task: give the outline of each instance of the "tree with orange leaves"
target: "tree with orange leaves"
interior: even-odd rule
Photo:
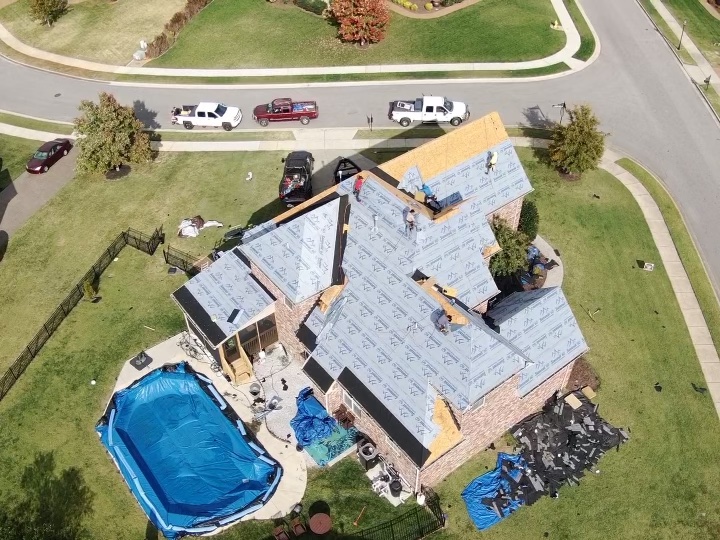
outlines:
[[[349,42],[357,42],[362,46],[372,43],[377,43],[383,39],[390,19],[390,15],[385,0],[332,0],[331,7],[332,14],[339,24],[339,35],[342,40]]]

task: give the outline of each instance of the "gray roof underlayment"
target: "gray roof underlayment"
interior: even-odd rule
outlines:
[[[405,216],[409,209],[407,205],[380,183],[384,181],[368,175],[361,192],[360,203],[351,198],[350,227],[344,261],[369,254],[383,254],[384,263],[399,272],[410,275],[416,270],[435,278],[440,285],[457,289],[457,298],[467,306],[475,306],[494,296],[499,292],[483,258],[483,249],[495,245],[496,241],[479,201],[470,200],[460,205],[456,214],[440,222],[434,222],[417,211],[415,218],[416,229],[410,233],[405,227]],[[340,194],[351,193],[354,179],[343,181],[337,189]]]
[[[558,286],[531,291],[514,293],[501,301],[488,312],[500,334],[523,352],[534,363],[522,371],[520,377],[519,392],[522,397],[589,349],[562,290]]]
[[[215,347],[228,337],[234,334],[247,323],[276,300],[254,279],[247,264],[233,250],[225,253],[216,261],[207,268],[192,278],[184,285],[173,293],[173,297]],[[227,320],[235,309],[240,310],[233,322]]]
[[[332,284],[333,272],[333,264],[336,254],[337,228],[340,199],[335,199],[283,225],[256,237],[247,244],[244,238],[240,250],[294,303],[300,302],[326,289]]]
[[[317,338],[313,357],[335,380],[346,367],[389,409],[396,412],[401,423],[427,448],[440,429],[431,421],[438,392],[462,411],[522,368],[526,363],[519,353],[506,345],[482,320],[473,319],[466,326],[454,325],[450,334],[442,334],[435,325],[442,308],[438,302],[410,278],[386,267],[378,257],[371,257],[345,267],[349,282],[325,314],[325,323]]]
[[[498,145],[486,150],[432,178],[422,178],[417,166],[409,169],[401,180],[397,188],[413,193],[420,189],[423,182],[433,190],[440,203],[444,205],[471,198],[476,198],[486,216],[514,200],[531,192],[533,188],[521,164],[511,141],[507,139]],[[489,171],[486,166],[489,155],[493,152],[498,152],[498,160],[494,171]]]

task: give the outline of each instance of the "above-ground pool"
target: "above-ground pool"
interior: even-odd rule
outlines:
[[[282,469],[253,438],[235,412],[219,393],[208,378],[194,371],[185,362],[156,369],[126,388],[115,393],[106,412],[96,428],[103,442],[139,503],[159,530],[168,538],[209,533],[259,509],[273,493],[281,478]]]

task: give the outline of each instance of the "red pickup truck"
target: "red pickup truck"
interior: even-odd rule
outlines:
[[[269,122],[299,120],[302,125],[308,125],[310,120],[318,117],[318,107],[316,101],[307,101],[295,102],[288,98],[280,98],[274,100],[270,103],[256,106],[253,112],[253,119],[259,123],[263,127],[267,126]]]

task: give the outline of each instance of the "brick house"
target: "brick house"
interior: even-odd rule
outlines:
[[[516,228],[523,199],[533,189],[496,112],[468,124],[360,175],[365,178],[358,197],[353,192],[355,177],[344,181],[272,220],[247,232],[240,244],[172,295],[185,314],[189,329],[217,352],[226,374],[239,381],[252,373],[252,353],[279,339],[313,382],[315,394],[331,413],[343,407],[352,413],[356,427],[367,435],[413,490],[436,483],[531,412],[565,384],[574,361],[588,349],[563,293],[558,287],[515,293],[487,306],[499,292],[486,263],[500,249],[488,223],[497,215]],[[498,162],[490,167],[493,154]]]

